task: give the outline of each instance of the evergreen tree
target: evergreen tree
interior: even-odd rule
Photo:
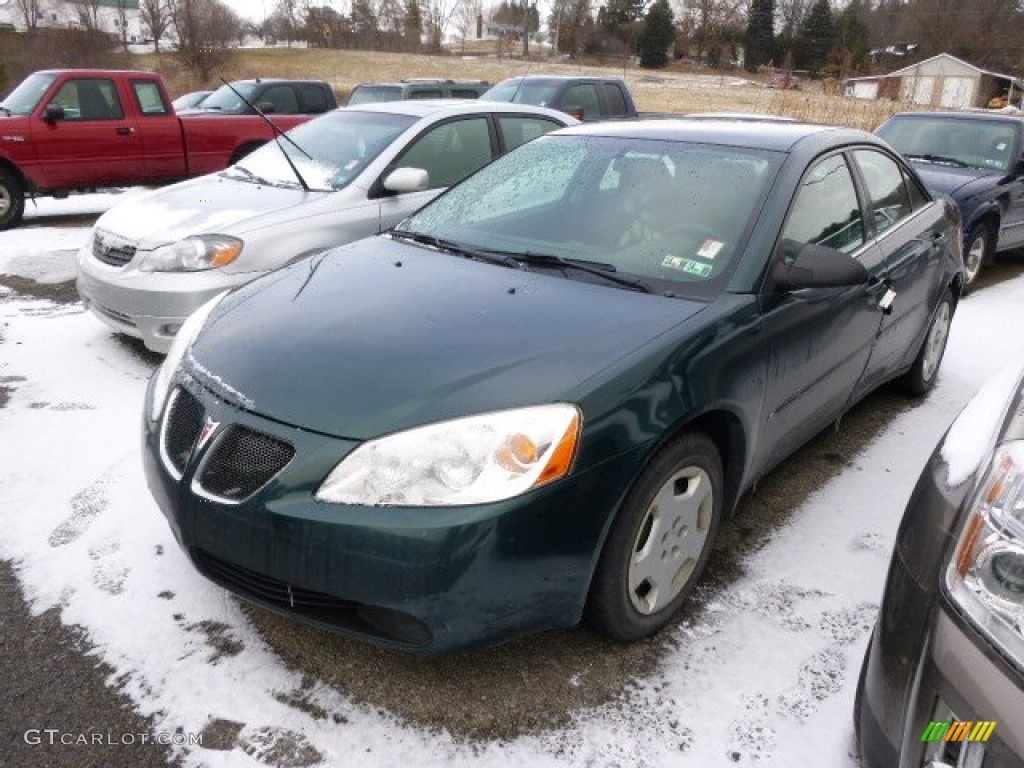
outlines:
[[[835,33],[832,12],[829,0],[816,0],[810,11],[800,27],[799,36],[801,38],[802,60],[798,63],[804,68],[815,74],[824,66],[832,49]]]
[[[405,0],[404,34],[406,50],[417,52],[420,50],[423,30],[423,25],[422,14],[419,0]]]
[[[774,0],[751,0],[745,44],[745,68],[749,71],[754,72],[761,66],[771,61],[772,57],[774,37]]]
[[[842,69],[839,76],[846,77],[860,71],[864,66],[871,48],[868,28],[864,18],[868,10],[862,0],[851,0],[836,19],[834,45]]]
[[[656,0],[645,17],[643,27],[638,40],[638,50],[641,66],[651,68],[663,68],[668,62],[667,52],[675,38],[675,30],[673,16],[667,0]]]

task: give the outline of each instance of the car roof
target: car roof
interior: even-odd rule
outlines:
[[[622,78],[615,76],[593,75],[554,75],[539,74],[535,75],[525,75],[510,77],[501,82],[519,81],[526,82],[543,82],[547,81],[556,82],[579,81],[579,82],[594,81],[605,81],[624,82]]]
[[[416,86],[451,85],[490,85],[489,81],[478,79],[409,78],[397,81],[366,82],[358,84],[355,88],[368,87],[386,86],[393,87]]]
[[[723,118],[692,119],[681,116],[677,118],[628,120],[586,123],[559,132],[625,138],[694,142],[787,152],[803,139],[816,136],[826,139],[828,143],[863,142],[881,144],[877,137],[859,130],[801,122]]]
[[[435,115],[441,116],[501,112],[524,114],[529,113],[557,118],[564,123],[569,116],[557,110],[524,104],[501,102],[483,102],[473,99],[417,99],[387,102],[378,102],[362,104],[340,108],[335,111],[356,111],[386,113],[406,115],[420,118]]]
[[[894,114],[892,118],[938,118],[965,121],[998,121],[1019,124],[1024,120],[1024,116],[993,112],[963,112],[941,111],[916,111],[914,112],[902,112]]]
[[[322,85],[325,81],[313,79],[277,78],[248,78],[232,81],[231,85],[246,83],[263,84],[269,83],[270,84],[289,83],[308,84],[313,83]]]

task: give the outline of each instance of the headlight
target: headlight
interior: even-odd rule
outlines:
[[[199,235],[185,238],[172,244],[162,246],[144,255],[139,265],[140,271],[149,272],[180,271],[200,271],[224,266],[233,262],[240,254],[244,244],[242,240],[225,235]]]
[[[177,333],[161,366],[156,373],[152,393],[150,419],[155,421],[159,418],[168,395],[171,381],[187,350],[198,335],[211,312],[227,293],[227,290],[211,299],[196,310],[186,319]]]
[[[946,582],[952,598],[984,633],[1024,668],[1024,441],[1010,441],[996,448],[990,467],[978,491],[946,575]]]
[[[319,501],[365,505],[435,507],[487,503],[503,500],[565,476],[572,466],[582,420],[578,408],[569,404],[551,404],[477,415],[416,428],[364,443],[336,466],[315,494]]]

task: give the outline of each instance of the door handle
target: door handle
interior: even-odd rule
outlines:
[[[134,128],[126,126],[122,126],[115,129],[118,135],[122,135],[126,136],[134,133]]]

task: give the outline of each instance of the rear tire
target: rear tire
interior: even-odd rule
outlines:
[[[618,641],[630,642],[652,635],[671,622],[699,580],[712,550],[721,522],[723,502],[723,474],[720,456],[712,440],[700,433],[686,433],[662,450],[642,472],[626,498],[608,535],[591,585],[586,614],[588,623]]]
[[[19,223],[23,216],[25,201],[24,189],[18,178],[10,171],[0,168],[0,230],[5,230],[15,226]]]
[[[988,262],[990,256],[992,235],[986,222],[978,222],[970,230],[964,241],[964,291],[968,290],[979,274],[984,264]]]
[[[953,297],[951,292],[947,291],[938,307],[930,325],[921,349],[910,370],[898,382],[901,389],[910,396],[921,397],[931,390],[934,385],[945,350],[953,314]]]

